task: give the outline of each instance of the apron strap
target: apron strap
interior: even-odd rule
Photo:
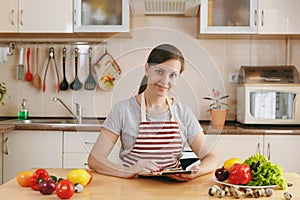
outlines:
[[[146,107],[144,93],[142,93],[141,96],[141,122],[145,122],[147,121],[146,116]],[[175,121],[175,119],[171,106],[172,106],[170,98],[168,96],[166,97],[167,103],[169,108],[171,121]]]

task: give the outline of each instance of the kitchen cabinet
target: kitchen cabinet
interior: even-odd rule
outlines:
[[[294,172],[300,174],[300,162],[299,158],[298,153],[300,150],[300,135],[264,135],[264,149],[265,155],[270,156],[270,160],[274,163],[276,164],[280,164],[285,171]]]
[[[2,171],[2,167],[3,169],[2,165],[2,161],[3,157],[2,155],[3,145],[2,147],[3,143],[2,140],[3,142],[3,134],[5,133],[1,132],[0,133],[0,142],[1,140],[0,145],[1,152],[0,155],[0,186],[3,182],[2,177],[3,179]]]
[[[62,131],[44,131],[22,130],[15,130],[10,132],[4,133],[3,142],[3,183],[15,177],[19,171],[42,167],[43,168],[62,168],[62,141],[63,137],[62,135]]]
[[[18,0],[0,0],[1,7],[0,8],[0,19],[1,17],[0,26],[0,32],[17,32],[18,30]]]
[[[209,144],[214,150],[218,155],[220,159],[220,161],[219,165],[222,166],[224,162],[225,161],[230,158],[234,157],[239,158],[243,160],[257,152],[263,153],[263,135],[213,135],[209,134],[207,135],[208,139],[207,144]]]
[[[73,32],[73,4],[72,0],[63,0],[65,1],[57,0],[48,1],[44,0],[0,0],[1,5],[0,12],[1,19],[0,26],[0,32],[5,33],[10,33],[8,32],[17,33],[69,33]]]
[[[200,15],[200,34],[220,34],[218,33],[226,34],[230,34],[235,33],[233,34],[256,33],[257,31],[256,21],[257,15],[257,0],[204,0],[201,2]]]
[[[300,5],[300,1],[296,0],[284,0],[286,1],[278,0],[203,0],[201,4],[200,19],[200,34],[300,34],[300,21],[298,20],[300,16],[298,9]]]
[[[300,135],[212,135],[208,134],[208,144],[214,149],[220,158],[220,166],[222,166],[225,160],[230,158],[235,157],[239,158],[243,160],[257,152],[263,154],[267,157],[275,164],[280,164],[285,171],[300,173],[300,161],[297,156],[297,154],[300,150]]]
[[[129,0],[104,0],[100,1],[92,0],[74,0],[74,32],[129,32],[130,16]]]
[[[90,132],[80,131],[76,132],[68,131],[64,131],[64,138],[63,159],[63,168],[88,168],[87,163],[88,156],[100,133],[98,132]],[[119,149],[120,145],[119,140],[115,148],[114,148],[109,156],[109,160],[116,163],[120,163],[119,156]]]

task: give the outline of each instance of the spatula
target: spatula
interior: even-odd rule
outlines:
[[[79,50],[76,46],[75,51],[75,77],[74,81],[70,84],[70,87],[71,89],[77,91],[75,90],[80,90],[82,88],[82,84],[79,79],[78,76],[78,58]]]
[[[33,81],[32,80],[32,74],[30,70],[30,53],[31,51],[29,47],[27,50],[27,69],[26,80],[29,82]]]
[[[39,89],[41,88],[41,78],[39,74],[39,47],[37,47],[36,52],[36,64],[35,62],[36,66],[36,71],[34,76],[33,77],[33,86]]]
[[[92,47],[90,47],[88,52],[89,56],[89,74],[87,80],[85,81],[84,88],[87,90],[94,90],[96,86],[97,83],[94,78],[92,71]]]

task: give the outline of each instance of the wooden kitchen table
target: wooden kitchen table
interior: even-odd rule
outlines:
[[[208,195],[208,190],[214,183],[211,178],[213,174],[209,174],[198,178],[188,182],[179,182],[146,178],[125,179],[107,176],[95,173],[93,173],[94,177],[91,183],[85,187],[83,193],[75,193],[71,199],[85,199],[114,200],[118,199],[123,200],[144,200],[153,199],[157,200],[192,199],[199,200],[208,199],[210,200],[219,198],[215,196],[212,197]],[[22,187],[18,185],[15,179],[14,179],[0,186],[0,200],[6,200],[14,199],[12,200],[51,199],[59,199],[55,194],[47,195],[43,195],[37,191],[33,191],[30,187]],[[286,173],[285,176],[290,183],[294,185],[286,190],[275,189],[275,194],[271,197],[262,197],[258,199],[276,199],[280,200],[284,199],[282,194],[286,191],[290,191],[293,195],[293,199],[300,199],[300,175],[293,173]],[[47,169],[50,174],[53,175],[64,178],[71,169]],[[232,196],[228,195],[222,199],[234,199]]]

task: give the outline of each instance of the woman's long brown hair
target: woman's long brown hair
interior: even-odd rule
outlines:
[[[180,74],[181,73],[184,71],[184,58],[181,52],[174,46],[170,44],[161,44],[154,48],[150,53],[147,60],[147,63],[149,67],[153,65],[159,64],[169,60],[172,59],[180,60],[181,64]],[[146,87],[147,89],[148,78],[145,74],[140,84],[139,90],[138,93],[139,94],[145,91]]]

